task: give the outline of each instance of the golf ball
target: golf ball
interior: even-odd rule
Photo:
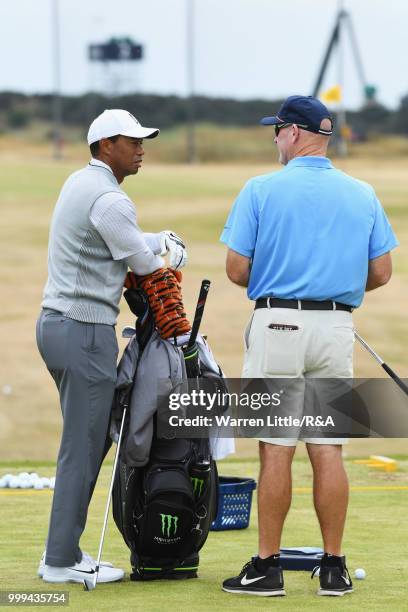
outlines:
[[[20,488],[20,482],[18,477],[16,476],[12,476],[9,481],[9,487],[14,489],[16,488]]]
[[[12,391],[12,386],[7,384],[2,387],[2,391],[3,395],[11,395]]]
[[[0,479],[0,488],[7,488],[8,486],[8,480],[4,477]]]
[[[33,488],[37,490],[41,490],[45,487],[44,486],[42,482],[40,478],[39,480],[34,483]]]
[[[355,570],[354,574],[356,579],[360,580],[364,580],[366,577],[366,573],[364,569],[360,568],[359,568]]]

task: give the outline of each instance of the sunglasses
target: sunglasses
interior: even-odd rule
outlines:
[[[277,137],[282,129],[288,127],[292,125],[296,125],[300,128],[302,129],[306,129],[310,126],[302,124],[285,123],[281,123],[283,124],[275,125],[275,136]]]

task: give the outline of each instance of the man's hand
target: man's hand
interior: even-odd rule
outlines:
[[[176,234],[170,230],[161,231],[160,242],[161,251],[160,254],[162,256],[168,254],[169,256],[169,267],[176,270],[186,265],[188,258],[185,246],[181,238]]]

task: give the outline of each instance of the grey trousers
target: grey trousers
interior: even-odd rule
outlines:
[[[47,543],[46,564],[61,567],[70,566],[82,559],[79,541],[85,527],[88,508],[102,462],[111,445],[109,434],[110,415],[115,386],[118,346],[114,327],[102,324],[84,323],[65,317],[56,311],[43,309],[37,322],[37,344],[41,355],[58,388],[63,419],[62,437],[58,458],[55,487],[52,505]]]

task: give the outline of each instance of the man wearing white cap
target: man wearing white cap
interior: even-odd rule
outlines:
[[[95,572],[95,561],[79,548],[79,541],[85,526],[88,508],[102,462],[111,444],[108,433],[111,408],[115,386],[118,349],[115,328],[125,275],[129,267],[138,275],[149,274],[164,266],[163,255],[169,255],[169,266],[176,269],[186,264],[187,256],[183,243],[177,235],[168,230],[155,234],[144,234],[137,225],[135,207],[120,185],[126,176],[138,173],[144,156],[143,139],[157,137],[159,129],[143,127],[132,114],[124,110],[105,110],[89,127],[88,140],[92,156],[88,166],[70,176],[63,186],[52,217],[49,239],[48,260],[48,279],[45,287],[41,313],[37,323],[37,342],[40,353],[58,388],[63,418],[63,428],[46,550],[37,573],[47,582],[81,582]],[[102,563],[98,576],[98,582],[109,582],[123,579],[124,571]]]

